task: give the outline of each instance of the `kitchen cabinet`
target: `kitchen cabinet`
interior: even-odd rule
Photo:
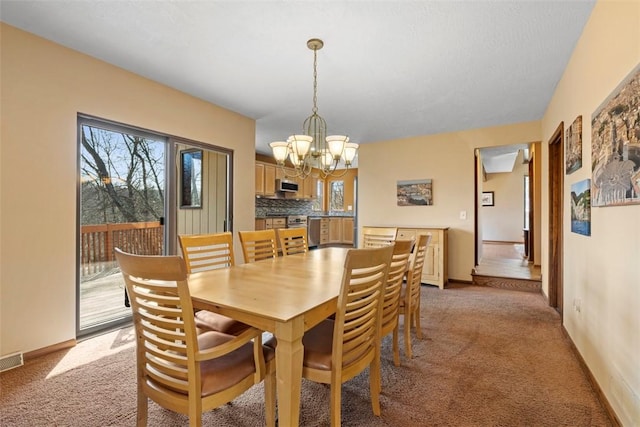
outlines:
[[[342,244],[349,244],[353,245],[354,241],[354,218],[348,218],[344,217],[342,220]]]
[[[333,218],[329,218],[329,244],[338,244],[342,243],[342,232],[343,234],[342,225],[342,218],[338,217]]]
[[[420,228],[399,228],[396,236],[396,240],[402,240],[415,239],[418,235],[423,234],[431,235],[431,240],[427,250],[421,279],[422,283],[435,285],[442,289],[448,281],[448,227]]]
[[[310,175],[304,179],[302,189],[303,192],[302,197],[306,199],[315,199],[318,197],[317,190],[318,177]]]
[[[271,164],[256,162],[255,167],[255,194],[262,196],[275,196],[276,166]]]
[[[320,245],[325,245],[329,243],[329,218],[323,217],[322,219],[321,217],[320,228]]]
[[[354,241],[354,219],[350,217],[331,217],[328,219],[329,223],[329,233],[328,243],[333,244],[349,244],[353,245]]]
[[[255,195],[263,195],[265,188],[264,182],[265,184],[264,177],[264,164],[260,163],[255,163]]]

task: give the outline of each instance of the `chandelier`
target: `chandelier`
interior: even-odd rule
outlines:
[[[318,114],[317,101],[317,51],[321,49],[324,44],[322,40],[313,38],[307,41],[307,47],[312,50],[314,55],[313,72],[313,104],[312,113],[303,123],[302,134],[290,135],[286,141],[276,141],[269,144],[277,163],[283,170],[286,176],[301,178],[308,176],[315,170],[324,178],[331,176],[343,176],[351,166],[358,149],[358,144],[349,142],[349,136],[335,135],[326,136],[327,125],[324,119]],[[288,157],[294,168],[293,176],[283,168]],[[345,167],[340,173],[337,168],[341,161]]]

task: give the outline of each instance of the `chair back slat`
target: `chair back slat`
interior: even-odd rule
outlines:
[[[414,306],[420,302],[421,278],[425,259],[431,239],[431,235],[419,235],[414,249],[414,255],[410,265],[407,277],[407,287],[405,299],[405,303],[410,307]]]
[[[277,229],[277,233],[283,256],[309,252],[308,245],[307,229],[302,227],[297,228],[289,228]]]
[[[384,293],[381,333],[383,337],[395,329],[398,324],[398,314],[401,291],[404,278],[409,266],[409,260],[412,248],[414,243],[413,240],[395,240],[391,264],[390,265]]]
[[[245,263],[249,263],[265,259],[277,257],[276,232],[272,229],[268,230],[248,231],[239,231],[239,237],[241,242]]]
[[[334,331],[333,360],[341,360],[342,371],[346,371],[355,366],[360,366],[365,362],[373,360],[379,345],[379,339],[383,293],[393,249],[392,245],[375,249],[358,249],[349,251],[346,258],[341,292],[339,296]]]
[[[196,235],[180,235],[179,239],[183,257],[187,266],[188,273],[192,273],[211,270],[219,268],[223,268],[235,265],[232,233],[228,232],[223,233]]]
[[[197,349],[197,341],[193,316],[185,316],[185,313],[194,313],[187,283],[187,269],[183,260],[176,256],[142,256],[127,254],[116,248],[116,256],[122,272],[132,308],[137,339],[137,350],[138,364],[143,381],[155,383],[179,393],[187,394],[189,390],[187,378],[189,370],[195,370],[195,353]]]
[[[378,247],[387,246],[391,244],[395,241],[397,233],[397,227],[365,227],[363,237],[363,248],[374,248]]]

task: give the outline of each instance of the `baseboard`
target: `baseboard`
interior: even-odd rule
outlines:
[[[49,346],[35,350],[30,352],[24,353],[24,360],[27,361],[35,359],[42,356],[47,355],[54,352],[74,347],[77,343],[76,339],[71,339],[66,341]]]
[[[623,427],[617,415],[610,404],[588,366],[576,346],[568,332],[562,324],[561,329],[564,335],[570,343],[570,346],[578,361],[583,371],[586,375],[600,402],[609,417],[612,424],[617,427]]]
[[[448,279],[448,281],[447,283],[457,283],[461,284],[472,285],[473,283],[473,282],[469,280],[455,279]],[[445,283],[445,286],[446,288],[446,284]]]

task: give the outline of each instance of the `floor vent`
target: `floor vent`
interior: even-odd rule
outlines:
[[[24,365],[23,357],[23,353],[19,352],[21,353],[16,353],[4,356],[0,359],[0,372],[6,371]]]

